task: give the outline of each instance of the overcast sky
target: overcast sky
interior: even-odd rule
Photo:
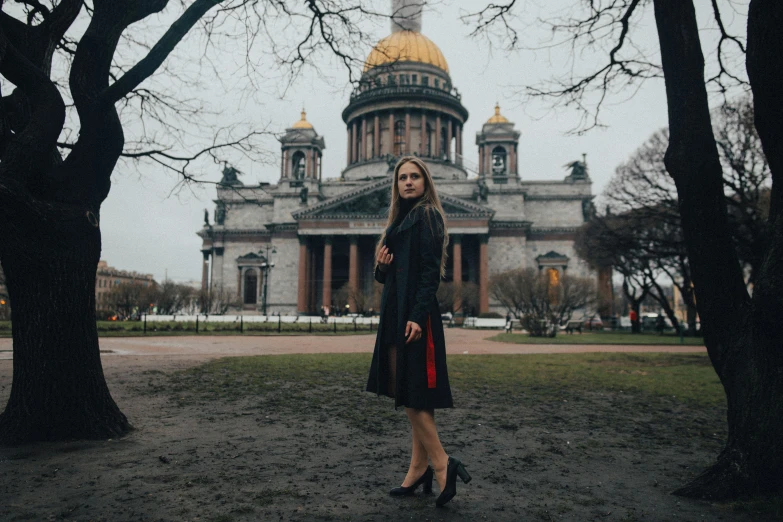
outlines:
[[[586,153],[594,194],[599,195],[617,166],[655,131],[667,124],[664,81],[653,79],[610,97],[600,119],[606,128],[593,130],[581,136],[567,135],[579,123],[576,111],[566,108],[552,109],[548,102],[526,99],[518,93],[524,85],[534,85],[572,70],[584,72],[604,62],[605,56],[580,51],[574,63],[569,49],[560,47],[507,53],[468,36],[471,29],[460,20],[460,15],[481,3],[476,0],[447,0],[425,10],[422,32],[440,47],[448,63],[453,84],[462,93],[462,103],[471,114],[465,126],[464,155],[475,164],[478,158],[474,135],[492,114],[495,101],[500,103],[502,112],[522,132],[519,144],[519,172],[523,180],[561,180],[566,174],[564,165]],[[116,268],[152,273],[158,281],[166,276],[176,281],[201,280],[201,240],[196,234],[203,224],[203,209],[213,209],[214,186],[206,185],[170,194],[178,179],[158,168],[120,163],[112,178],[112,191],[102,207],[103,259]],[[225,95],[224,115],[217,118],[226,125],[237,110],[273,131],[281,131],[295,122],[303,105],[317,132],[325,137],[324,178],[337,178],[345,165],[346,131],[340,115],[349,100],[348,74],[338,66],[326,63],[319,74],[307,72],[288,90],[278,87],[276,93],[239,104]],[[567,0],[527,2],[516,23],[527,46],[534,47],[546,42],[549,32],[538,20],[574,3]],[[635,42],[657,62],[657,37],[650,5],[634,30]],[[279,177],[279,164],[262,165],[245,162],[239,165],[244,183],[276,182]],[[743,36],[745,2],[734,2],[735,10],[725,10],[724,22]],[[706,1],[699,12],[705,48],[716,33]],[[206,165],[204,175],[215,181],[220,180],[220,166]],[[388,22],[378,29],[378,41],[390,32]],[[278,143],[270,139],[267,145],[279,159]]]

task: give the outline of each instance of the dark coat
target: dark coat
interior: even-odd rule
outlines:
[[[443,238],[437,231],[443,229],[442,220],[437,212],[419,207],[410,213],[401,224],[395,242],[394,260],[385,273],[376,268],[375,279],[385,285],[382,295],[380,312],[381,317],[366,391],[392,396],[388,390],[388,357],[381,341],[384,337],[384,314],[388,298],[390,283],[396,283],[398,317],[396,332],[396,380],[395,407],[400,406],[422,409],[448,408],[453,406],[447,371],[444,333],[436,293],[439,285]],[[407,321],[414,321],[422,327],[422,337],[406,346],[404,333]]]

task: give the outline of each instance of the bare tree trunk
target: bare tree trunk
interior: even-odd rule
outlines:
[[[676,494],[709,499],[725,499],[767,491],[779,491],[783,483],[783,387],[780,347],[783,343],[780,326],[758,324],[759,312],[748,296],[737,257],[730,236],[722,182],[722,171],[711,124],[704,74],[704,64],[693,2],[680,0],[655,0],[654,4],[668,102],[670,139],[664,164],[676,183],[683,229],[708,353],[725,390],[727,400],[728,440],[716,463]],[[759,276],[756,292],[766,296],[774,289],[778,303],[781,298],[781,266],[775,266],[777,286]],[[767,262],[778,265],[783,261],[783,249],[776,251],[773,245],[767,256]],[[781,34],[768,40],[768,53],[778,53]],[[780,22],[767,11],[763,23],[780,29]],[[753,3],[780,7],[780,3],[767,0]],[[749,35],[754,24],[750,16]],[[781,135],[777,134],[778,148]]]
[[[630,308],[634,312],[636,319],[631,321],[631,333],[641,333],[641,321],[640,310],[641,304],[649,292],[649,288],[643,288],[639,297],[636,296],[636,289],[632,293],[626,280],[624,280],[622,287],[625,295],[630,304]]]
[[[697,320],[698,314],[696,306],[690,303],[686,303],[686,312],[687,316],[688,332],[687,332],[689,336],[694,336],[698,334]]]
[[[677,332],[679,332],[679,322],[674,311],[661,286],[652,278],[654,288],[656,291],[650,293],[651,297],[657,301]]]
[[[17,229],[18,233],[6,234],[0,252],[14,317],[13,326],[14,358],[11,394],[5,410],[0,417],[0,443],[9,444],[41,440],[86,439],[103,439],[122,435],[130,429],[130,425],[111,397],[102,372],[95,318],[95,292],[96,269],[100,254],[100,232],[83,213],[59,226],[38,227],[28,230]]]

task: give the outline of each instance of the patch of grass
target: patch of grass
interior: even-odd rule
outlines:
[[[671,398],[698,406],[722,406],[725,400],[722,388],[706,354],[645,353],[641,354],[611,353],[584,354],[506,355],[453,355],[449,357],[449,375],[452,387],[468,391],[479,398],[500,393],[522,402],[577,395],[584,391],[628,393]],[[354,391],[363,389],[370,363],[370,354],[311,354],[224,358],[173,375],[169,390],[177,401],[186,395],[198,400],[233,400],[256,397],[260,408],[307,408],[317,412],[322,405],[335,411],[336,402],[343,402],[340,415],[351,417],[360,424],[366,414],[349,401],[357,399]]]
[[[675,397],[680,401],[706,406],[718,406],[725,402],[723,390],[706,354],[645,353],[641,354],[615,353],[589,353],[583,354],[512,355],[479,356],[475,355],[452,356],[449,361],[450,377],[467,387],[478,389],[494,389],[504,393],[535,392],[548,396],[566,394],[572,395],[585,391],[609,391],[667,397]]]
[[[594,344],[625,345],[672,345],[703,346],[703,337],[684,337],[681,344],[679,336],[667,334],[660,336],[656,334],[634,334],[627,332],[587,332],[582,334],[571,334],[559,333],[555,338],[545,337],[532,337],[527,334],[519,333],[512,333],[508,334],[502,333],[488,338],[488,340],[500,342],[522,344]]]

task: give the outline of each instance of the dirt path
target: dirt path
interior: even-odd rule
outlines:
[[[146,355],[209,358],[239,355],[258,355],[308,353],[372,353],[375,335],[322,336],[292,335],[276,336],[189,336],[102,338],[100,342],[101,350],[106,351],[103,358],[106,364],[121,363],[114,360],[117,356]],[[706,348],[698,346],[656,345],[597,345],[521,344],[503,343],[486,340],[497,331],[488,331],[457,329],[445,329],[447,353],[494,354],[575,353],[586,352],[661,352],[704,353]],[[0,339],[0,360],[12,358],[12,339]]]

